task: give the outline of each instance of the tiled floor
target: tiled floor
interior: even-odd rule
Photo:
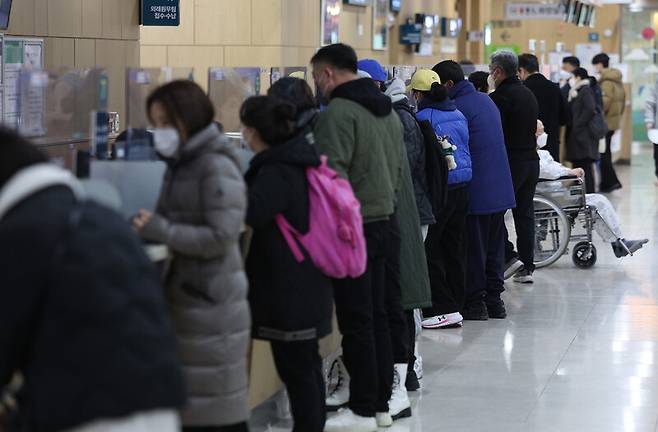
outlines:
[[[634,257],[616,260],[610,248],[596,238],[600,259],[592,270],[577,270],[567,256],[549,268],[537,271],[535,285],[523,286],[509,283],[504,297],[510,317],[504,321],[466,322],[462,329],[424,332],[421,338],[425,374],[422,391],[413,396],[414,418],[396,423],[389,432],[461,431],[469,432],[616,431],[658,432],[658,282],[655,278],[658,266],[655,244],[650,243]],[[632,167],[621,167],[618,172],[626,188],[611,195],[622,221],[622,227],[627,238],[647,237],[658,242],[658,191],[653,184],[653,161],[646,147],[634,157]],[[281,425],[265,427],[261,425],[254,430],[284,431],[288,429]]]

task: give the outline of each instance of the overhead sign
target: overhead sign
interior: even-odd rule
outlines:
[[[404,25],[400,25],[400,45],[419,45],[421,42],[422,24],[406,24]]]
[[[505,5],[505,16],[507,20],[563,20],[565,16],[566,11],[563,3],[552,4],[534,3],[527,3],[507,2]]]
[[[147,26],[180,26],[180,0],[141,0],[141,24]]]

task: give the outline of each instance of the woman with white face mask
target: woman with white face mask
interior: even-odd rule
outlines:
[[[142,209],[132,223],[144,239],[168,245],[173,257],[166,279],[167,296],[178,339],[189,398],[182,415],[184,431],[206,430],[240,432],[246,431],[249,412],[247,397],[247,352],[250,340],[250,324],[246,278],[239,246],[239,238],[246,211],[246,188],[239,168],[235,150],[215,125],[213,105],[202,89],[192,81],[174,81],[155,90],[147,100],[148,117],[153,127],[155,149],[168,165],[155,215]]]
[[[568,102],[568,106],[571,113],[572,123],[566,146],[567,159],[572,162],[574,168],[583,168],[585,175],[585,184],[587,193],[595,193],[595,188],[593,173],[593,163],[599,159],[598,144],[598,138],[593,135],[590,125],[596,114],[596,103],[594,94],[590,86],[590,82],[587,71],[581,67],[573,71],[573,77],[569,80],[570,88]]]

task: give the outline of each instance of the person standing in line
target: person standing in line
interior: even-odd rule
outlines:
[[[465,303],[463,314],[465,320],[506,319],[506,309],[500,294],[504,291],[503,269],[504,263],[504,216],[506,211],[515,207],[514,189],[507,154],[499,110],[488,95],[478,91],[470,82],[464,79],[464,74],[460,66],[453,61],[449,60],[437,64],[433,69],[448,89],[449,94],[468,121],[469,143],[471,154],[473,176],[470,186],[470,202],[467,223],[469,236]]]
[[[651,89],[646,101],[644,116],[645,120],[645,125],[648,133],[658,127],[658,80],[655,85]],[[658,142],[653,142],[654,140],[658,141],[657,137],[652,137],[648,137],[653,144],[653,151],[655,167],[655,171],[654,173],[656,177],[655,181],[655,185],[658,186]]]
[[[185,392],[174,333],[166,307],[159,274],[146,255],[143,244],[121,216],[90,199],[79,181],[70,173],[49,162],[47,155],[13,131],[0,127],[0,271],[2,275],[0,313],[0,430],[62,432],[66,431],[93,432],[176,432],[180,430],[178,411],[185,403]],[[5,410],[13,398],[16,412]]]
[[[319,117],[319,111],[315,97],[308,83],[303,79],[292,77],[284,77],[274,83],[268,90],[267,94],[291,103],[296,108],[296,129],[306,135],[309,142],[313,141],[313,129]]]
[[[472,83],[476,90],[485,94],[488,94],[489,92],[488,78],[489,74],[483,71],[475,71],[468,76],[468,81]],[[436,71],[436,66],[434,70]]]
[[[610,58],[607,54],[603,53],[595,55],[592,62],[599,76],[599,85],[601,86],[605,118],[608,128],[608,132],[606,136],[605,152],[601,154],[600,170],[601,178],[599,188],[601,192],[608,193],[623,187],[617,176],[613,164],[612,159],[611,144],[612,138],[616,131],[620,129],[622,117],[625,109],[626,97],[622,81],[622,75],[621,70],[609,67]]]
[[[250,341],[250,315],[247,297],[247,282],[239,245],[239,238],[246,212],[246,188],[234,148],[214,124],[214,107],[206,94],[196,83],[180,80],[160,86],[147,99],[148,118],[153,127],[155,149],[168,164],[156,212],[141,210],[132,223],[144,239],[164,244],[170,248],[173,258],[166,280],[167,295],[178,338],[189,397],[189,402],[182,414],[184,431],[244,432],[248,430],[247,421],[249,417],[247,369],[247,358]]]
[[[495,90],[490,96],[499,109],[515,192],[516,206],[513,212],[517,237],[518,254],[514,249],[506,229],[505,268],[505,279],[514,276],[514,281],[522,283],[533,283],[535,234],[535,223],[533,199],[539,174],[539,158],[536,151],[536,132],[539,109],[537,101],[533,93],[523,85],[518,77],[518,57],[512,51],[502,50],[493,54],[491,58],[489,82]]]
[[[567,75],[566,81],[562,87],[560,88],[564,101],[568,100],[568,95],[571,88],[569,84],[568,80],[571,76],[575,70],[581,67],[580,61],[577,57],[573,56],[567,56],[562,59],[562,69]]]
[[[568,118],[566,105],[560,89],[558,85],[547,79],[544,75],[539,72],[539,62],[537,57],[532,54],[523,54],[518,57],[519,63],[519,75],[525,86],[530,89],[535,96],[537,100],[539,108],[539,119],[544,124],[545,130],[548,135],[548,141],[546,147],[556,161],[560,161],[560,126],[566,125]]]
[[[326,432],[373,431],[392,424],[388,403],[390,399],[393,382],[393,358],[386,303],[385,261],[389,246],[390,220],[395,210],[396,196],[401,184],[403,161],[403,131],[401,122],[393,110],[391,100],[381,93],[369,78],[359,79],[357,75],[357,57],[353,48],[343,44],[335,44],[321,48],[311,59],[314,80],[321,94],[330,100],[327,108],[320,116],[315,129],[316,142],[320,152],[327,155],[330,163],[340,176],[348,180],[361,204],[368,255],[367,273],[357,279],[334,280],[334,294],[339,328],[343,336],[342,342],[344,363],[351,378],[348,408],[327,420]]]
[[[430,226],[425,244],[432,292],[432,306],[423,309],[423,329],[438,329],[461,326],[463,319],[461,313],[464,303],[466,278],[467,244],[467,234],[466,221],[469,205],[469,194],[468,189],[472,176],[471,161],[467,120],[448,96],[448,89],[441,84],[439,76],[432,70],[421,69],[414,74],[409,87],[417,101],[418,110],[417,117],[418,121],[429,121],[438,137],[446,137],[454,147],[453,164],[448,164],[448,190],[446,204],[437,216],[437,223]]]
[[[596,114],[596,105],[594,93],[590,87],[590,81],[587,72],[583,67],[575,70],[570,82],[569,105],[572,121],[571,132],[567,141],[567,159],[572,162],[574,168],[582,168],[584,175],[586,193],[590,194],[595,192],[595,188],[593,172],[593,165],[599,157],[598,148],[598,140],[592,133],[590,129],[590,123]]]
[[[253,338],[270,341],[276,368],[287,389],[294,422],[293,432],[323,432],[326,418],[325,401],[325,386],[318,340],[332,332],[333,297],[331,282],[307,259],[298,263],[276,223],[276,216],[281,214],[301,233],[308,233],[310,207],[306,168],[320,166],[320,158],[315,147],[309,143],[304,133],[297,132],[296,111],[293,105],[270,96],[259,96],[248,99],[243,105],[240,112],[244,138],[247,144],[256,154],[246,175],[246,180],[249,187],[246,224],[254,229],[246,265],[250,286],[249,298],[253,317]]]

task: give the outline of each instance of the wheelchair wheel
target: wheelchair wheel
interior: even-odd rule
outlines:
[[[535,211],[535,252],[534,263],[537,268],[547,267],[561,258],[565,253],[567,249],[571,235],[571,224],[565,212],[556,204],[551,200],[536,194],[533,200]]]
[[[576,244],[573,250],[572,259],[574,263],[578,268],[585,269],[590,268],[596,264],[597,258],[597,251],[595,246],[589,242],[585,241]]]

